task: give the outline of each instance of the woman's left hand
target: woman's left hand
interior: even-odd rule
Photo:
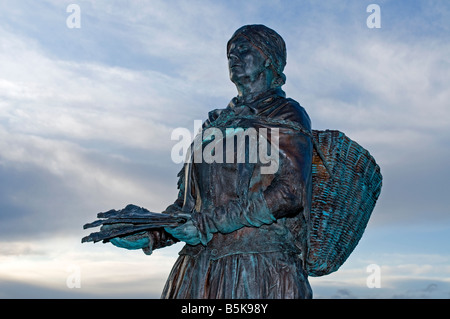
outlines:
[[[201,235],[199,230],[194,224],[192,220],[193,219],[188,219],[188,221],[187,221],[181,225],[176,227],[168,227],[164,228],[166,232],[170,233],[173,236],[181,241],[183,241],[191,245],[196,245],[201,243]]]

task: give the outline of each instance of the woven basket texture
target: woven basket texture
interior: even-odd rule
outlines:
[[[322,276],[336,271],[350,255],[358,243],[362,236],[381,191],[382,179],[380,168],[368,151],[339,131],[333,130],[327,130],[323,131],[313,130],[313,137],[316,146],[313,153],[312,178],[313,189],[312,196],[311,221],[311,232],[309,238],[309,249],[307,263],[309,276]],[[323,155],[323,160],[319,154],[320,150]]]

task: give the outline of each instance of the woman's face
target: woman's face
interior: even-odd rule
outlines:
[[[255,47],[244,37],[238,37],[232,41],[228,53],[228,62],[230,77],[231,81],[237,85],[243,83],[254,82],[258,75],[266,69],[265,62],[265,58],[261,52]]]

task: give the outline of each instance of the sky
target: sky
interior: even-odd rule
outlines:
[[[80,243],[87,234],[82,225],[95,219],[98,212],[122,208],[131,203],[159,213],[173,202],[177,195],[176,176],[182,165],[171,161],[171,149],[178,142],[171,139],[171,132],[179,126],[193,130],[194,120],[204,120],[209,110],[225,107],[237,90],[229,80],[226,56],[226,43],[236,29],[245,24],[264,24],[276,30],[286,41],[288,55],[286,69],[286,94],[300,103],[311,117],[313,129],[338,129],[369,150],[381,168],[384,186],[361,241],[339,271],[326,276],[309,278],[315,298],[450,298],[450,166],[450,3],[446,1],[369,0],[325,1],[175,1],[123,1],[1,0],[0,21],[0,298],[158,298],[182,244],[155,251],[150,257],[139,251],[129,251],[106,244]],[[378,4],[380,28],[369,28],[367,6]]]

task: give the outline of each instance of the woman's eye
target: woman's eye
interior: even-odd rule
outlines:
[[[244,53],[248,51],[248,47],[244,46],[243,47],[239,47],[239,51],[240,53]]]

